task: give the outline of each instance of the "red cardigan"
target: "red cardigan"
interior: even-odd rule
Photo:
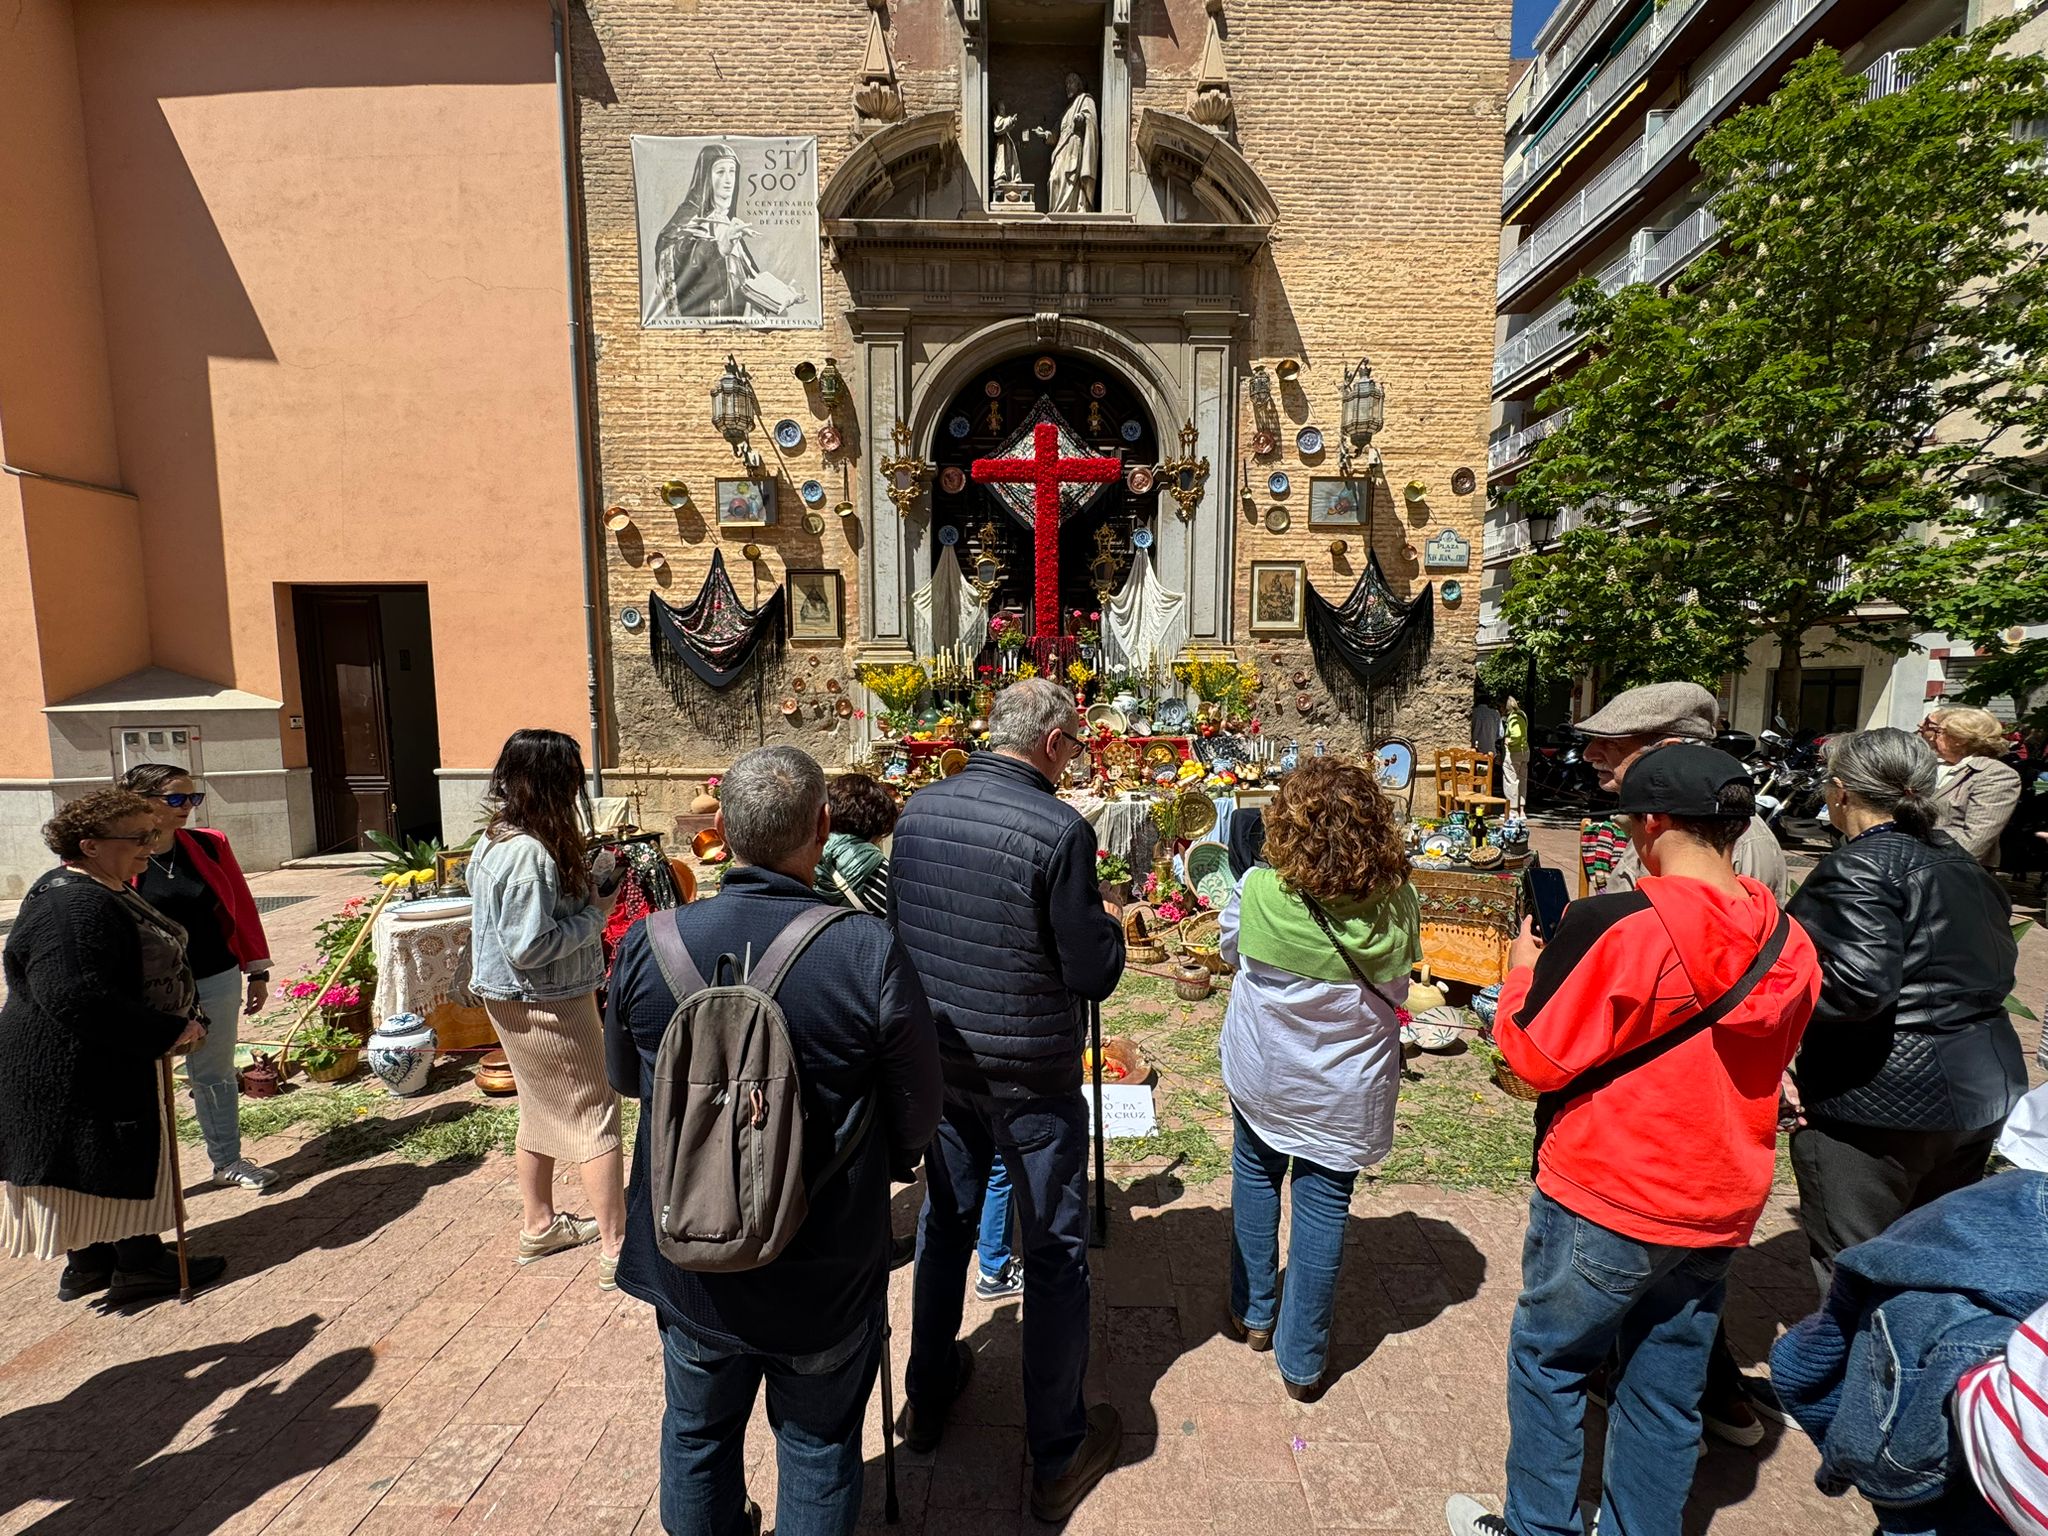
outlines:
[[[199,875],[212,891],[220,909],[226,943],[245,973],[268,972],[270,965],[268,946],[257,905],[225,835],[215,829],[185,828],[176,833]]]

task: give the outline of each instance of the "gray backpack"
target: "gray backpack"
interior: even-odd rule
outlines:
[[[851,911],[822,904],[798,914],[737,984],[707,984],[683,943],[676,912],[658,912],[646,919],[654,956],[678,1003],[657,1052],[648,1139],[656,1243],[663,1256],[683,1270],[736,1273],[765,1266],[786,1250],[807,1215],[803,1114],[797,1061],[775,993],[793,964],[819,932]],[[865,1138],[874,1103],[872,1096],[845,1148],[818,1177],[820,1187],[843,1167]],[[728,953],[712,968],[715,977],[738,961]]]

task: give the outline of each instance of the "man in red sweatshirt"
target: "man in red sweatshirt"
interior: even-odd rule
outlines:
[[[1813,945],[1760,882],[1734,873],[1730,853],[1753,813],[1753,788],[1740,762],[1710,747],[1683,744],[1656,748],[1633,762],[1622,782],[1618,812],[1649,875],[1634,889],[1574,902],[1546,948],[1524,923],[1501,994],[1495,1040],[1510,1067],[1539,1091],[1536,1183],[1524,1253],[1524,1285],[1510,1334],[1508,1496],[1504,1519],[1460,1494],[1445,1509],[1452,1536],[1578,1536],[1586,1377],[1614,1356],[1600,1529],[1623,1536],[1678,1536],[1702,1427],[1698,1409],[1732,1255],[1747,1243],[1773,1183],[1779,1084],[1817,999],[1820,972]]]

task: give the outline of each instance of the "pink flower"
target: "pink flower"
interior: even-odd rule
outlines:
[[[1405,1026],[1412,1022],[1413,1015],[1407,1008],[1397,1005],[1395,1009],[1398,1025]]]
[[[1089,613],[1089,618],[1091,622],[1099,622],[1101,616],[1099,611]]]

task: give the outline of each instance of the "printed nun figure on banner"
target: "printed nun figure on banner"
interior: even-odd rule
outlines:
[[[822,322],[816,143],[814,138],[694,137],[634,136],[632,143],[639,241],[643,328],[821,328]]]

